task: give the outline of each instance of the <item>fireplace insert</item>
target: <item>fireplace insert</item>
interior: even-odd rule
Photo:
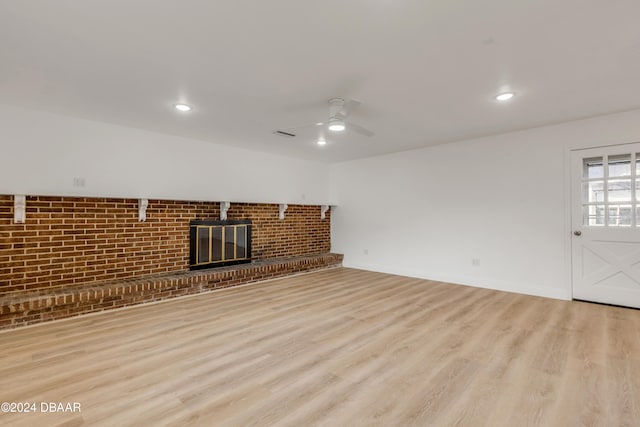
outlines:
[[[190,224],[190,270],[218,267],[251,262],[251,220],[228,220],[224,221],[208,220],[192,220]]]

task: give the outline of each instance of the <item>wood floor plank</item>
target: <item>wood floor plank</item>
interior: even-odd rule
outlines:
[[[568,302],[351,269],[341,268],[266,282],[0,333],[0,402],[80,402],[81,413],[0,413],[0,425],[19,426],[271,426],[377,426],[635,426],[640,418],[640,311],[580,302]]]

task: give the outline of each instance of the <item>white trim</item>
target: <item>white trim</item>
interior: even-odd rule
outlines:
[[[574,151],[570,148],[567,148],[564,152],[564,168],[563,172],[564,190],[563,192],[564,196],[564,237],[563,241],[564,245],[564,266],[567,288],[570,299],[573,299],[573,286],[572,263],[572,184],[572,165],[571,161],[572,157],[571,152]]]
[[[490,280],[483,280],[476,277],[468,276],[453,276],[446,274],[429,273],[427,274],[410,269],[406,269],[362,263],[356,263],[347,262],[343,261],[343,267],[359,269],[383,273],[436,281],[463,286],[469,286],[506,292],[563,300],[571,300],[571,295],[570,290],[560,288],[526,285],[515,287],[513,282]]]
[[[586,150],[598,148],[607,148],[617,146],[623,146],[636,144],[640,142],[640,141],[630,141],[628,142],[624,142],[613,144],[601,144],[589,145],[589,144],[573,146],[569,146],[567,150],[572,151]]]

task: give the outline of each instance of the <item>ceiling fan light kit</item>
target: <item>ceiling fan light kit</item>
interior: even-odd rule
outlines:
[[[505,101],[509,100],[515,96],[515,93],[513,92],[505,92],[497,95],[495,98],[498,101]]]
[[[340,132],[347,131],[356,133],[370,138],[374,133],[364,127],[352,122],[350,118],[351,113],[361,105],[361,102],[352,99],[346,102],[343,98],[333,98],[328,101],[329,107],[329,115],[327,121],[319,121],[312,123],[273,131],[273,133],[280,136],[293,137],[297,136],[292,130],[313,127],[317,128],[318,139],[316,140],[317,144],[321,146],[326,144],[324,129],[326,129],[332,132]]]
[[[344,120],[342,120],[338,118],[332,118],[329,120],[329,124],[328,129],[331,131],[344,131],[346,127],[345,124]]]

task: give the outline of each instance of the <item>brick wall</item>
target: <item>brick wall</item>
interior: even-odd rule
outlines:
[[[53,197],[27,196],[27,218],[25,224],[13,224],[13,196],[0,196],[0,295],[7,292],[58,289],[78,284],[187,270],[189,251],[189,221],[193,219],[219,219],[219,203],[204,202],[149,200],[146,222],[138,222],[138,200],[129,199]],[[249,219],[253,220],[252,239],[252,254],[254,259],[262,259],[328,253],[330,249],[330,213],[321,221],[319,206],[290,205],[283,220],[278,220],[278,206],[274,204],[252,204],[232,203],[228,213],[228,219]]]

